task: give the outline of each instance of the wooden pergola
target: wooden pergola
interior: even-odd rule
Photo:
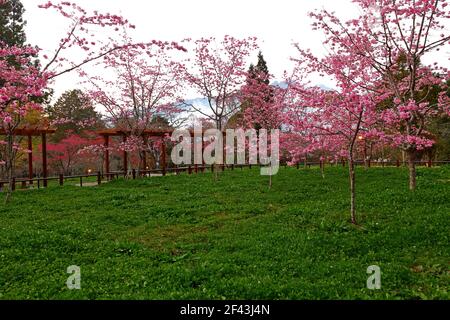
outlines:
[[[104,138],[105,154],[105,170],[106,174],[110,174],[110,158],[109,147],[110,137],[119,136],[123,136],[123,142],[126,142],[127,136],[131,135],[129,131],[118,129],[106,129],[104,130],[97,131],[98,134]],[[145,139],[156,137],[163,139],[166,135],[172,134],[174,129],[168,129],[166,130],[144,130],[140,135]],[[161,160],[163,175],[166,170],[166,148],[165,143],[161,143]],[[127,152],[123,150],[123,163],[124,171],[128,172]],[[146,156],[144,156],[143,162],[143,166],[144,170],[147,166],[146,161]]]
[[[45,187],[47,186],[48,169],[47,160],[47,135],[50,134],[55,133],[56,129],[46,128],[18,128],[13,131],[14,136],[20,136],[27,137],[28,141],[28,149],[31,151],[28,154],[28,176],[30,180],[30,183],[32,183],[33,175],[33,150],[32,137],[41,137],[42,145],[42,160],[43,178],[44,178],[43,182]],[[6,135],[5,129],[0,129],[0,135]]]
[[[110,156],[109,149],[110,137],[118,136],[122,136],[125,143],[128,135],[132,132],[128,131],[119,129],[106,129],[104,130],[97,131],[98,134],[104,138],[105,154],[104,153],[105,161],[105,170],[106,174],[110,174]],[[176,130],[173,129],[147,129],[142,132],[141,135],[144,139],[153,138],[155,137],[163,139],[165,136],[170,135]],[[162,165],[162,171],[164,175],[166,172],[166,146],[164,142],[161,145],[161,157],[160,162]],[[123,161],[124,171],[127,172],[128,170],[127,152],[125,150],[123,153]],[[143,163],[142,165],[144,169],[147,167],[146,160],[146,156],[144,156]],[[191,136],[194,137],[194,131],[190,129]],[[202,141],[202,143],[202,153],[204,146]],[[225,133],[223,133],[223,134],[225,138]]]

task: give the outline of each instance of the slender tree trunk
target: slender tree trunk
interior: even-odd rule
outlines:
[[[325,175],[324,168],[325,165],[324,160],[323,162],[322,160],[320,165],[322,178],[325,179]]]
[[[272,187],[272,166],[270,166],[270,170],[269,181],[269,189],[273,188]]]
[[[408,152],[408,157],[409,177],[409,188],[412,192],[413,191],[416,189],[416,167],[415,163],[416,157],[416,152],[415,150],[411,150],[409,151]]]
[[[355,178],[355,174],[353,158],[352,152],[350,152],[349,157],[349,176],[350,184],[351,204],[351,223],[353,224],[357,224],[356,219],[356,197]]]
[[[216,168],[217,156],[216,154],[215,156],[215,161],[212,165],[214,173],[214,180],[216,183],[219,179],[219,172],[220,164],[219,166],[218,164]],[[216,129],[222,132],[222,120],[223,119],[220,118],[216,119]],[[224,166],[224,153],[222,156],[223,160],[222,161]],[[222,139],[222,143],[224,142]],[[218,141],[214,142],[217,143],[217,142]],[[223,148],[222,149],[223,151]]]
[[[6,171],[8,183],[8,187],[5,199],[5,204],[9,202],[11,198],[13,189],[13,184],[14,162],[14,151],[13,146],[14,138],[12,134],[11,134],[7,136],[7,141],[6,162]]]

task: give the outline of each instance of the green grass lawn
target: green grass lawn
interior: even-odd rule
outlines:
[[[214,182],[211,173],[150,178],[132,181],[119,180],[97,187],[53,186],[47,189],[16,192],[10,205],[0,204],[0,299],[448,299],[450,250],[449,245],[450,189],[450,167],[418,169],[418,189],[414,194],[408,191],[407,169],[373,168],[366,172],[360,167],[357,171],[357,209],[360,226],[349,224],[349,203],[347,172],[345,168],[328,168],[323,181],[318,168],[305,169],[281,168],[270,191],[265,177],[260,176],[257,169],[238,169],[221,173],[219,182]],[[371,264],[381,266],[381,290],[366,289],[367,269]],[[70,290],[66,287],[67,269],[70,265],[81,266],[81,290]]]

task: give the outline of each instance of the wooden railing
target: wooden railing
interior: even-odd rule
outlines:
[[[207,165],[197,165],[159,169],[145,170],[131,170],[127,172],[123,171],[114,171],[103,174],[99,172],[93,174],[75,175],[65,176],[61,174],[55,177],[49,177],[45,178],[41,177],[31,179],[29,178],[13,178],[12,182],[13,192],[19,184],[21,189],[25,189],[29,186],[36,186],[38,189],[42,187],[47,187],[49,181],[57,181],[60,186],[63,186],[67,180],[79,179],[79,186],[83,188],[83,179],[96,177],[94,184],[100,185],[104,180],[108,181],[122,177],[133,179],[149,176],[152,174],[160,174],[164,176],[168,173],[173,173],[178,174],[184,172],[188,174],[195,174],[202,173],[208,170],[212,171],[217,170],[224,171],[226,168],[231,170],[257,167],[261,167],[264,165],[238,164],[236,165],[217,165],[213,166]],[[325,166],[347,166],[347,161],[341,161],[337,163],[319,162],[308,162],[296,163],[295,167],[298,169],[306,167],[327,165]],[[386,166],[394,166],[399,167],[404,164],[399,161],[380,162],[372,161],[368,165],[377,167]],[[416,161],[416,165],[430,167],[434,165],[450,165],[450,161]],[[3,191],[9,185],[9,181],[0,181],[0,191]],[[362,166],[366,165],[364,161],[358,160],[354,162],[356,166]],[[283,162],[282,167],[287,167],[287,164]]]

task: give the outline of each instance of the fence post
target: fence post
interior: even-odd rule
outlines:
[[[64,182],[64,179],[63,174],[59,174],[59,185],[62,186],[63,186]]]
[[[12,191],[15,191],[16,187],[16,179],[14,176],[12,179],[12,188],[11,186]]]
[[[196,163],[194,166],[194,170],[197,175],[198,173],[198,166]]]
[[[80,176],[80,187],[84,186],[83,185],[82,176]]]
[[[136,178],[136,170],[134,169],[132,169],[132,179],[135,180]]]
[[[190,166],[188,166],[188,174],[191,175],[192,173],[192,167]]]
[[[101,181],[102,179],[100,171],[98,171],[97,174],[97,181],[98,185],[101,185]]]

